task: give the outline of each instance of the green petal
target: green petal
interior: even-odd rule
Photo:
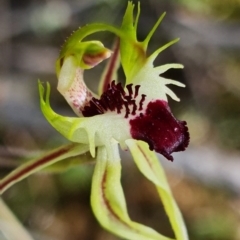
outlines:
[[[23,164],[14,170],[0,181],[0,194],[1,194],[11,186],[16,183],[34,173],[50,165],[67,158],[82,154],[88,151],[89,149],[88,145],[73,144],[69,144],[69,145],[64,146],[52,151],[49,153],[45,154],[45,155],[31,161],[29,161],[24,164]]]
[[[159,26],[166,14],[167,13],[163,13],[159,18],[157,22],[155,24],[152,29],[149,33],[147,37],[145,39],[143,43],[144,44],[144,48],[146,51],[150,40],[155,32],[158,26]]]
[[[65,117],[58,114],[53,111],[51,107],[49,102],[50,92],[50,86],[48,82],[47,85],[46,95],[44,98],[45,90],[41,82],[39,80],[39,82],[39,83],[40,105],[42,112],[51,125],[64,136],[71,141],[75,142],[88,143],[87,138],[87,134],[83,130],[82,134],[79,134],[79,138],[75,135],[74,134],[75,130],[86,120],[83,118],[75,117],[77,118],[69,117]]]
[[[127,37],[127,39],[121,39],[120,44],[121,61],[125,75],[126,75],[126,83],[128,84],[135,74],[142,66],[146,60],[146,52],[144,48],[143,43],[138,42],[137,37],[137,26],[140,13],[140,5],[139,3],[138,8],[137,17],[135,23],[134,22],[134,5],[132,2],[128,2],[127,8],[124,15],[122,24],[121,29]]]
[[[105,147],[99,147],[98,150],[96,166],[94,172],[92,184],[91,201],[92,208],[95,215],[98,220],[103,227],[109,231],[125,239],[132,240],[170,240],[170,239],[161,235],[154,230],[148,227],[135,222],[131,221],[128,214],[124,195],[120,180],[121,176],[121,167],[117,144],[113,143],[107,150]]]
[[[140,171],[141,171],[144,176],[154,183],[156,187],[165,208],[166,212],[168,216],[177,240],[187,240],[188,238],[187,231],[181,214],[172,194],[162,167],[159,161],[154,152],[150,151],[148,145],[144,142],[130,139],[126,141],[126,142]]]
[[[125,39],[127,38],[123,32],[119,29],[115,27],[108,24],[100,23],[96,23],[92,24],[89,24],[85,26],[80,28],[76,31],[68,38],[63,46],[61,51],[60,53],[59,60],[64,57],[71,55],[76,55],[74,54],[78,53],[79,45],[81,45],[83,39],[92,34],[102,31],[108,31],[115,34],[123,39]]]
[[[126,35],[128,39],[121,39],[120,44],[121,61],[126,78],[126,84],[132,84],[141,86],[140,90],[140,94],[144,94],[149,101],[159,99],[167,101],[167,94],[174,100],[179,101],[177,97],[169,88],[165,86],[167,83],[160,78],[158,75],[171,68],[179,68],[183,66],[179,64],[169,64],[164,66],[154,67],[154,61],[159,54],[160,53],[167,48],[178,41],[178,39],[171,41],[158,49],[154,52],[147,58],[147,48],[150,40],[159,25],[163,19],[165,15],[165,13],[162,14],[147,36],[143,42],[139,42],[137,39],[137,28],[138,20],[140,13],[140,4],[138,4],[137,18],[134,23],[134,5],[132,2],[128,2],[128,4],[123,20],[122,24],[121,29]],[[172,81],[171,83],[177,85],[181,85],[176,82]]]
[[[92,156],[95,157],[95,132],[91,130],[91,121],[87,121],[91,118],[69,117],[65,117],[58,114],[53,111],[51,107],[49,102],[50,92],[50,86],[48,82],[47,84],[46,99],[44,99],[44,88],[40,81],[39,82],[39,86],[40,102],[41,110],[45,117],[52,126],[65,137],[71,141],[74,142],[86,144],[89,144],[89,148]],[[86,131],[86,130],[88,126],[89,131]]]

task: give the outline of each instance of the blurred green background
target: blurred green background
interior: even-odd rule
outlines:
[[[141,0],[141,13],[138,32],[139,39],[143,39],[161,14],[166,11],[167,15],[151,41],[149,52],[170,40],[180,36],[181,41],[157,57],[156,65],[172,62],[179,62],[185,65],[184,70],[172,70],[166,73],[166,77],[176,79],[186,84],[185,89],[172,88],[181,99],[181,104],[169,100],[174,113],[178,118],[188,122],[191,139],[189,148],[184,152],[174,154],[175,159],[173,163],[159,157],[165,168],[175,197],[184,216],[191,240],[240,240],[240,54],[240,0]],[[43,152],[66,143],[66,140],[50,127],[40,112],[37,85],[37,79],[50,82],[52,86],[51,102],[54,109],[58,112],[69,116],[73,114],[61,96],[54,88],[57,82],[54,64],[64,40],[77,28],[91,22],[99,21],[120,25],[127,1],[107,0],[71,0],[67,1],[49,0],[0,1],[0,174],[2,178],[24,159],[29,159]],[[105,231],[99,226],[92,213],[89,203],[91,179],[94,165],[74,167],[61,174],[38,173],[14,186],[4,194],[3,198],[21,221],[37,240],[113,240],[120,239]],[[144,223],[169,236],[173,237],[172,231],[154,187],[141,176],[128,153],[123,153],[123,173],[122,180],[131,218]],[[105,64],[101,64],[93,70],[86,73],[86,83],[93,90],[97,89],[98,77]],[[95,39],[100,38],[110,48],[114,36],[96,34]],[[124,82],[124,76],[120,70],[120,80]]]

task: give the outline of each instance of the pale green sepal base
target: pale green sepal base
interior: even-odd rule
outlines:
[[[131,80],[130,83],[137,84],[141,86],[139,90],[140,94],[145,94],[148,101],[152,101],[158,99],[164,100],[167,101],[167,95],[169,95],[172,99],[176,101],[180,101],[180,100],[176,95],[167,85],[172,84],[181,87],[185,87],[185,85],[176,81],[171,79],[167,79],[160,76],[159,77],[159,72],[164,72],[171,68],[178,68],[183,67],[179,64],[171,64],[163,65],[163,69],[162,66],[156,67],[154,67],[153,62],[148,59],[144,65]]]
[[[126,142],[133,156],[134,160],[142,174],[147,178],[154,183],[156,187],[162,201],[165,209],[168,216],[177,240],[188,240],[188,237],[186,228],[181,214],[172,194],[162,167],[159,161],[154,152],[150,151],[147,143],[130,139],[126,141]]]
[[[102,226],[109,231],[116,235],[128,240],[170,240],[170,239],[158,233],[154,230],[149,227],[140,224],[132,221],[129,217],[127,211],[126,203],[123,191],[120,180],[121,176],[121,165],[118,150],[117,144],[113,144],[111,150],[104,147],[99,147],[97,154],[97,160],[92,182],[91,203],[93,211],[96,217]]]
[[[20,166],[14,170],[0,181],[0,194],[1,194],[14,184],[24,179],[30,175],[41,170],[46,167],[57,162],[65,159],[71,157],[79,155],[89,151],[89,146],[84,144],[80,145],[81,144],[76,144],[70,143],[72,144],[69,144],[54,150],[38,158],[25,163]]]

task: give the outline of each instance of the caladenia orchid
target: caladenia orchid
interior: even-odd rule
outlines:
[[[49,103],[50,87],[48,83],[46,89],[39,81],[40,103],[42,112],[52,126],[73,143],[62,147],[42,157],[24,164],[4,178],[1,182],[1,193],[15,183],[35,172],[64,159],[90,152],[92,161],[96,161],[92,182],[91,203],[94,214],[102,226],[109,231],[125,239],[136,240],[166,240],[170,238],[164,236],[149,227],[140,224],[131,220],[128,214],[126,202],[120,180],[121,176],[121,162],[119,152],[119,144],[121,149],[130,151],[137,166],[144,176],[155,185],[162,201],[177,239],[182,240],[188,239],[186,229],[181,214],[173,197],[163,170],[155,153],[159,153],[169,160],[173,162],[172,152],[183,151],[188,146],[189,140],[188,130],[184,121],[177,120],[172,114],[167,101],[167,94],[173,99],[179,101],[177,97],[166,85],[171,84],[184,87],[182,83],[159,76],[170,68],[182,68],[182,64],[168,64],[156,67],[152,64],[157,56],[168,47],[178,41],[178,39],[172,41],[158,49],[147,57],[147,49],[150,39],[165,15],[163,13],[143,42],[137,41],[137,28],[140,11],[140,4],[135,19],[133,15],[134,5],[129,2],[120,28],[105,24],[91,24],[81,28],[72,34],[64,45],[56,64],[56,70],[58,78],[58,89],[78,117],[68,117],[62,116],[53,111]],[[111,56],[108,62],[100,80],[98,95],[91,91],[86,85],[83,78],[84,70],[90,69]],[[117,40],[112,51],[104,47],[100,41],[83,41],[85,37],[99,31],[108,31],[113,33],[117,36]],[[126,77],[125,86],[117,82],[117,70],[120,64],[123,69]]]

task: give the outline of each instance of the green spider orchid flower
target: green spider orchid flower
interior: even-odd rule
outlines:
[[[73,143],[50,153],[41,158],[25,164],[3,179],[0,187],[2,192],[14,183],[43,168],[63,159],[81,154],[89,151],[92,158],[97,159],[92,182],[91,203],[95,216],[103,227],[113,233],[123,238],[131,240],[164,240],[171,239],[158,233],[154,230],[131,220],[128,214],[126,203],[120,180],[121,176],[121,165],[119,151],[119,144],[122,150],[130,150],[134,160],[142,174],[155,185],[162,201],[175,234],[175,239],[184,240],[188,239],[182,217],[173,197],[162,168],[154,152],[160,153],[169,160],[174,160],[170,153],[184,150],[188,146],[189,138],[188,130],[185,122],[177,120],[172,114],[167,102],[167,95],[179,102],[177,97],[166,85],[171,84],[184,87],[182,83],[159,76],[170,68],[182,68],[182,64],[170,64],[154,67],[153,63],[159,53],[174,43],[179,39],[171,41],[148,56],[146,52],[150,39],[165,15],[163,13],[143,42],[138,41],[136,35],[140,9],[140,4],[135,21],[133,15],[134,5],[129,1],[120,29],[107,24],[91,24],[81,28],[71,35],[63,47],[56,64],[56,70],[58,78],[58,89],[78,117],[68,117],[62,116],[53,111],[49,103],[50,85],[46,89],[39,81],[40,103],[42,112],[52,126]],[[100,81],[98,94],[93,93],[85,84],[83,76],[83,71],[92,68],[111,56]],[[115,34],[118,38],[112,51],[104,47],[100,41],[83,41],[86,36],[99,31],[109,31]],[[126,82],[124,86],[116,81],[116,74],[119,64],[122,65],[126,78]]]

